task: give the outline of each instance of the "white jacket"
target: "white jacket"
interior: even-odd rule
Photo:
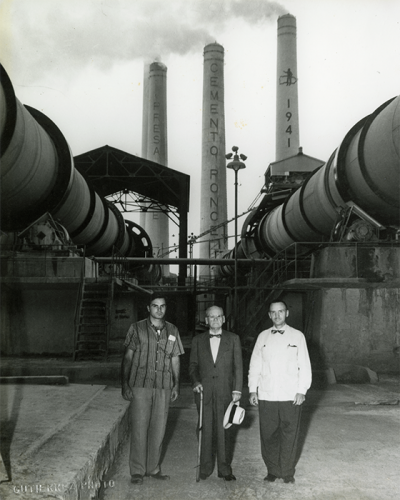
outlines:
[[[311,365],[305,338],[302,332],[286,325],[282,329],[285,333],[270,333],[273,327],[260,333],[257,339],[251,358],[249,372],[249,392],[258,392],[258,398],[262,400],[275,401],[293,401],[297,393],[305,394],[310,387],[312,378]]]

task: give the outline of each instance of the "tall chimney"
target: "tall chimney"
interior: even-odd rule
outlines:
[[[142,157],[147,159],[148,128],[149,104],[149,84],[148,84],[150,64],[146,62],[144,66],[143,79],[143,100],[142,123]]]
[[[297,51],[296,44],[296,18],[289,13],[278,18],[277,59],[277,85],[276,100],[277,104],[276,113],[276,161],[284,159],[297,154],[299,147],[299,128],[298,105]]]
[[[200,234],[207,232],[205,236],[200,239],[200,258],[217,258],[226,249],[227,241],[226,225],[218,226],[227,220],[226,164],[225,155],[225,121],[224,98],[224,48],[215,42],[204,47],[203,98],[202,127],[202,161],[201,184],[201,209]],[[200,277],[213,276],[215,271],[209,266],[200,266]]]
[[[142,137],[142,156],[147,159],[158,163],[164,166],[168,165],[167,136],[167,67],[163,64],[156,61],[149,65],[145,65],[144,72],[143,99],[143,115],[142,122],[143,126]],[[140,223],[148,234],[152,242],[154,256],[167,255],[169,244],[169,217],[162,211],[151,211],[147,212],[141,212]],[[168,268],[164,265],[164,275],[168,275]],[[164,207],[166,211],[168,207]]]

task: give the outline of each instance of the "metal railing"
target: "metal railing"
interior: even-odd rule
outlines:
[[[79,250],[73,245],[60,247],[59,249],[53,245],[47,246],[43,246],[39,249],[26,252],[14,247],[2,245],[0,249],[1,257],[1,276],[11,278],[15,277],[22,278],[80,278],[85,266],[84,254],[84,250]]]
[[[264,268],[257,267],[257,272],[256,276],[250,272],[248,276],[249,280],[247,286],[239,289],[238,311],[235,318],[234,310],[227,318],[227,323],[234,325],[234,330],[240,332],[251,330],[253,325],[262,321],[262,317],[267,314],[265,304],[269,302],[274,294],[278,294],[284,289],[289,287],[289,280],[311,279],[313,271],[313,262],[316,252],[329,247],[341,248],[346,247],[354,249],[353,274],[352,278],[363,279],[363,269],[359,262],[359,257],[362,249],[371,249],[377,247],[385,247],[396,248],[400,247],[400,241],[376,242],[370,242],[331,242],[317,243],[313,242],[299,243],[294,243],[267,261]]]
[[[85,277],[85,248],[83,248],[82,263],[81,273],[76,302],[74,318],[74,336],[73,357],[74,362],[76,358],[76,350],[78,335],[80,320],[82,305],[82,300],[84,287]]]

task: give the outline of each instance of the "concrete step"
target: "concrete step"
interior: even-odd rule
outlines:
[[[0,376],[0,384],[25,384],[48,385],[65,385],[69,384],[68,377],[64,376],[52,375],[54,376],[12,376],[4,377]]]
[[[123,400],[119,389],[98,385],[93,386],[73,384],[61,387],[47,386],[29,386],[13,385],[1,386],[2,400],[8,403],[2,411],[2,427],[8,427],[6,435],[9,441],[2,444],[2,453],[5,466],[12,479],[11,484],[3,483],[0,488],[2,500],[20,499],[33,500],[54,497],[61,499],[91,499],[114,460],[117,449],[122,440],[125,440],[128,432],[127,411],[129,403]]]
[[[18,376],[64,376],[68,377],[70,383],[110,385],[112,387],[120,387],[121,354],[115,355],[111,353],[107,361],[101,360],[78,360],[74,362],[71,358],[26,358],[2,357],[0,368],[0,373],[1,377]]]

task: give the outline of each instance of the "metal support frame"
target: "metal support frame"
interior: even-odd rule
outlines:
[[[75,166],[80,172],[93,186],[99,195],[110,198],[113,204],[120,204],[123,212],[146,211],[163,211],[179,228],[179,258],[187,258],[187,242],[190,176],[149,160],[144,159],[109,146],[104,146],[88,152],[74,158]],[[178,282],[184,285],[187,274],[187,265],[180,265]],[[150,202],[150,207],[144,206]]]

